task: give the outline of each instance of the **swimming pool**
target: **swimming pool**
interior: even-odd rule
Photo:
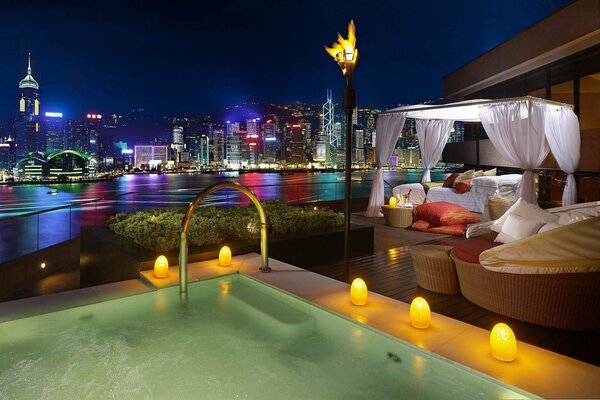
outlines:
[[[115,300],[7,322],[0,324],[0,398],[20,399],[45,398],[51,399],[122,398],[182,398],[343,399],[373,398],[378,399],[451,399],[497,399],[532,398],[529,394],[495,381],[343,318],[240,274],[235,274],[190,284],[188,303],[181,305],[176,287]]]

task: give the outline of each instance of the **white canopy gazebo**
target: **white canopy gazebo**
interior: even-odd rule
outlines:
[[[561,169],[568,174],[567,181],[562,198],[564,206],[576,203],[577,197],[576,181],[573,174],[579,162],[580,152],[580,140],[579,121],[573,111],[572,105],[527,96],[515,98],[495,100],[471,100],[442,105],[417,105],[401,107],[385,111],[378,114],[376,130],[377,134],[377,169],[374,175],[373,184],[366,216],[371,217],[379,216],[381,207],[384,202],[384,187],[382,167],[388,163],[407,117],[416,119],[416,127],[424,173],[422,182],[430,182],[430,170],[439,160],[455,121],[474,122],[481,122],[492,144],[504,159],[525,170],[519,188],[519,195],[532,204],[536,202],[533,170],[539,166],[551,150]]]

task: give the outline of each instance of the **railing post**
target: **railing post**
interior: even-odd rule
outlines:
[[[36,251],[40,250],[39,249],[39,232],[40,226],[39,222],[40,214],[39,212],[37,215],[37,224],[36,241]]]

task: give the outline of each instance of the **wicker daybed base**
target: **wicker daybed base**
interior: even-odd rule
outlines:
[[[549,327],[579,331],[600,332],[600,272],[553,274],[514,274],[490,271],[477,264],[466,262],[457,257],[451,251],[450,255],[455,262],[461,293],[470,301],[486,309],[508,317]]]

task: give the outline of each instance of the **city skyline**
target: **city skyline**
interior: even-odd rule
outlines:
[[[224,5],[192,5],[182,8],[171,2],[130,2],[114,10],[118,3],[82,4],[29,2],[25,5],[3,5],[0,50],[4,61],[0,67],[0,119],[6,120],[15,116],[16,82],[23,78],[28,52],[32,52],[32,68],[43,95],[42,106],[45,111],[58,111],[75,118],[89,111],[123,113],[131,109],[144,108],[153,113],[169,115],[201,115],[232,104],[257,101],[292,104],[296,101],[318,103],[327,89],[333,89],[334,102],[339,100],[342,82],[339,72],[323,50],[323,45],[330,45],[337,31],[343,31],[349,19],[355,18],[361,59],[357,71],[356,85],[359,92],[359,105],[386,108],[399,104],[433,100],[440,96],[440,77],[568,3],[564,0],[542,0],[523,4],[515,0],[501,5],[472,3],[430,2],[423,7],[410,4],[362,4],[358,2],[325,4],[313,2],[295,4],[230,2]],[[427,15],[431,29],[422,29],[422,20]]]

